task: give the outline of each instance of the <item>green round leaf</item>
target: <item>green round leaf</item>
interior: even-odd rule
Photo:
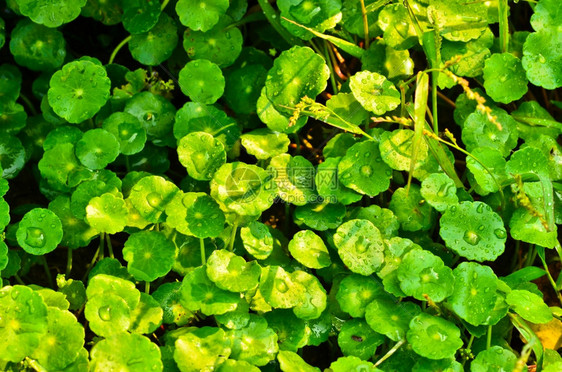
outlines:
[[[162,324],[163,314],[163,310],[158,302],[150,295],[145,293],[141,293],[140,301],[136,308],[131,313],[131,324],[129,331],[133,333],[144,334],[150,334],[156,331],[158,327]]]
[[[226,161],[226,153],[223,143],[206,132],[193,132],[183,137],[179,140],[177,150],[180,163],[186,168],[189,175],[196,180],[206,181],[212,179],[214,174]]]
[[[204,32],[209,30],[219,22],[219,18],[225,14],[229,6],[229,0],[206,0],[202,1],[196,0],[179,0],[176,5],[176,11],[182,24],[190,29],[198,31],[199,30]]]
[[[311,49],[307,47],[294,46],[290,49],[282,52],[274,61],[274,66],[269,70],[265,84],[266,96],[276,109],[282,112],[292,113],[289,108],[294,108],[301,100],[305,96],[313,99],[325,89],[329,75],[329,70],[323,58],[318,55]]]
[[[430,359],[437,359],[452,358],[463,343],[460,337],[460,331],[454,324],[442,318],[437,317],[424,313],[420,313],[411,320],[410,324],[410,328],[407,333],[407,339],[415,352],[424,357]]]
[[[315,177],[315,183],[318,194],[322,196],[326,200],[333,202],[337,202],[346,205],[359,201],[363,197],[359,193],[343,185],[338,178],[338,165],[341,159],[340,157],[327,157],[324,162],[323,162],[318,165]],[[356,142],[353,142],[348,144],[341,144],[346,147],[341,156],[345,155],[345,150],[353,145]],[[328,156],[325,147],[323,152],[324,156]],[[353,183],[350,179],[348,183]],[[337,227],[336,225],[331,228]]]
[[[262,317],[255,315],[251,315],[249,325],[242,329],[233,331],[233,340],[231,357],[237,360],[243,360],[257,366],[265,366],[270,361],[274,359],[279,349],[277,341],[278,339],[277,335],[272,329],[268,327],[267,321]]]
[[[384,40],[387,45],[398,50],[406,50],[414,46],[418,42],[415,28],[409,18],[408,9],[400,4],[387,4],[380,12],[378,17],[377,24],[384,32]]]
[[[158,23],[147,32],[132,35],[128,45],[130,52],[134,59],[145,65],[152,66],[158,65],[165,61],[170,57],[178,42],[177,27],[173,19],[163,12],[159,18]]]
[[[159,0],[123,0],[123,15],[122,19],[123,27],[132,34],[137,34],[146,32],[153,28],[157,23],[161,14],[161,5]]]
[[[488,8],[485,4],[480,2],[467,4],[462,0],[430,0],[430,6],[428,11],[435,13],[434,18],[440,29],[442,36],[448,40],[465,42],[478,37],[487,29],[487,18]]]
[[[430,229],[433,225],[435,216],[432,208],[429,203],[425,203],[420,191],[420,187],[416,184],[411,184],[409,191],[404,188],[398,188],[393,194],[389,204],[389,208],[396,216],[403,230],[408,231],[425,231]]]
[[[187,63],[181,70],[179,74],[179,83],[181,91],[193,101],[205,104],[213,104],[224,94],[225,80],[221,70],[215,63],[204,59],[199,59]]]
[[[471,154],[483,164],[488,170],[487,170],[471,156],[466,156],[466,165],[470,172],[468,175],[469,180],[478,194],[483,195],[499,191],[499,188],[504,181],[507,180],[508,176],[506,172],[506,162],[501,152],[495,148],[485,147],[477,147],[471,151]],[[492,174],[490,176],[489,170]]]
[[[3,178],[10,179],[16,177],[23,168],[26,160],[26,152],[19,138],[5,133],[0,133],[0,170],[2,170],[1,174]],[[59,162],[58,166],[60,166]]]
[[[47,308],[39,294],[35,292],[30,288],[23,286],[18,285],[14,286],[6,286],[0,289],[0,347],[2,351],[2,359],[16,364],[32,353],[40,343],[47,331],[48,327]]]
[[[307,334],[306,325],[304,321],[297,318],[291,310],[279,309],[265,313],[264,317],[267,321],[268,327],[274,330],[278,337],[279,349],[282,350],[287,350],[295,352],[306,344]]]
[[[105,193],[100,196],[96,196],[90,200],[86,209],[86,213],[85,220],[91,227],[98,231],[103,233],[114,234],[123,231],[127,223],[128,212],[125,201],[120,197],[118,197],[110,193]]]
[[[325,201],[321,203],[310,203],[303,206],[297,206],[294,212],[294,220],[296,224],[301,225],[303,224],[315,230],[322,231],[337,228],[342,222],[345,216],[346,212],[345,206],[339,203],[333,204]]]
[[[164,234],[157,231],[143,231],[131,234],[125,243],[123,250],[123,258],[128,262],[127,269],[135,279],[150,282],[158,278],[166,275],[171,269],[173,265],[175,257],[175,248],[172,242],[168,240]]]
[[[114,112],[103,121],[103,129],[113,135],[117,140],[119,144],[119,152],[125,155],[130,155],[138,153],[143,149],[147,139],[147,134],[145,129],[136,117],[126,112]]]
[[[346,154],[338,164],[338,177],[343,185],[359,193],[368,195],[372,197],[388,189],[392,174],[391,170],[382,160],[379,149],[379,145],[373,141],[366,141],[354,145],[347,150]]]
[[[21,86],[22,80],[22,74],[16,66],[8,64],[2,64],[0,67],[0,101],[15,101],[19,97],[20,93]]]
[[[373,363],[363,360],[355,356],[348,356],[344,357],[340,357],[335,361],[330,364],[329,370],[336,372],[362,371],[377,372],[382,371],[375,367],[374,367]]]
[[[522,317],[527,320],[534,323],[541,324],[547,323],[553,319],[551,310],[544,302],[542,298],[536,294],[525,290],[513,290],[507,294],[505,301],[516,312]]]
[[[197,196],[187,208],[186,214],[187,226],[191,234],[201,239],[211,237],[218,237],[224,229],[225,217],[219,205],[209,196],[205,194]],[[184,197],[184,204],[186,199]]]
[[[85,304],[86,300],[86,294],[85,287],[82,281],[78,280],[70,279],[66,280],[63,274],[58,274],[56,280],[58,288],[58,291],[64,294],[69,303],[69,310],[78,310]]]
[[[58,71],[53,74],[49,83],[50,87],[48,91],[48,102],[56,114],[62,117],[71,123],[79,123],[93,117],[107,101],[109,97],[111,83],[104,68],[90,61],[84,60],[77,60],[66,64]]]
[[[183,279],[181,291],[181,304],[191,311],[196,311],[200,310],[203,314],[208,315],[223,314],[227,312],[235,310],[239,302],[240,294],[224,290],[217,287],[214,282],[209,279],[207,275],[205,267],[198,267],[187,274]]]
[[[90,169],[102,169],[115,160],[119,153],[120,144],[114,135],[104,129],[99,128],[88,130],[76,144],[76,148],[75,149],[77,157],[83,165]]]
[[[263,297],[268,304],[275,308],[292,308],[302,303],[305,298],[305,289],[303,285],[292,279],[290,274],[285,271],[281,266],[268,266],[263,268],[259,286],[259,289]]]
[[[38,361],[40,365],[49,370],[60,370],[70,365],[77,357],[84,344],[84,340],[85,334],[84,329],[73,314],[68,311],[60,310],[57,308],[49,307],[47,317],[47,336],[43,338],[37,349],[34,350],[32,357]]]
[[[385,248],[384,253],[385,259],[382,268],[376,273],[383,281],[383,285],[386,291],[398,297],[406,297],[400,287],[400,283],[397,276],[399,267],[405,254],[414,249],[422,249],[419,245],[414,243],[408,239],[398,237],[394,237],[385,241]]]
[[[313,367],[308,364],[296,353],[291,351],[285,350],[280,350],[277,356],[279,363],[281,371],[286,372],[298,372],[296,371],[305,372],[320,372],[320,368]],[[242,369],[240,372],[244,372]]]
[[[203,371],[207,370],[211,371],[226,360],[231,352],[231,341],[222,329],[213,327],[202,327],[180,336],[175,342],[174,359],[181,371],[188,372]]]
[[[377,298],[368,304],[365,310],[365,318],[367,322],[372,329],[394,341],[398,341],[404,339],[409,328],[409,324],[413,317],[421,313],[419,306],[411,302],[399,302],[388,296],[381,298]]]
[[[54,28],[66,23],[70,22],[79,16],[81,9],[86,3],[87,0],[63,0],[55,2],[48,0],[15,0],[21,13],[22,14],[32,19],[35,23],[42,24],[48,27]]]
[[[379,281],[371,277],[367,277],[356,274],[352,274],[347,276],[340,282],[338,290],[336,294],[336,299],[340,306],[341,310],[356,318],[364,317],[366,308],[371,302],[388,297]]]
[[[106,337],[122,332],[127,331],[131,323],[130,314],[131,310],[125,300],[117,295],[112,293],[105,293],[102,295],[97,295],[89,298],[86,304],[84,311],[85,316],[89,323],[90,329],[99,336]]]
[[[307,122],[308,116],[301,115],[296,122],[297,123],[292,124],[289,118],[278,111],[273,103],[267,97],[265,85],[261,90],[260,95],[257,101],[256,106],[257,115],[262,122],[265,123],[268,128],[274,131],[286,133],[297,133]]]
[[[364,360],[368,360],[374,355],[377,348],[380,345],[385,341],[385,337],[374,331],[363,319],[351,319],[344,323],[337,337],[338,344],[342,352],[346,356],[355,356]]]
[[[223,249],[224,250],[216,250],[212,253],[207,262],[206,271],[208,278],[212,280],[219,288],[235,292],[243,292],[255,288],[258,284],[259,278],[262,270],[256,261],[246,262],[243,257],[238,256],[231,252]]]
[[[480,262],[488,260],[493,261],[504,252],[507,235],[503,222],[500,216],[492,210],[490,206],[482,202],[467,202],[462,202],[457,206],[451,206],[442,216],[440,222],[440,234],[447,246],[458,254],[471,260],[481,261]]]
[[[151,295],[159,304],[163,311],[163,322],[166,324],[170,324],[174,323],[179,326],[182,326],[186,324],[192,319],[193,315],[190,311],[183,307],[180,302],[181,294],[181,282],[171,282],[160,285],[158,289]]]
[[[530,34],[525,41],[523,48],[522,66],[526,71],[527,77],[532,84],[548,89],[555,89],[562,86],[562,53],[558,47],[562,41],[562,35],[558,32],[554,30],[541,30],[541,31]]]
[[[25,19],[20,21],[11,33],[10,50],[16,62],[20,65],[36,71],[49,71],[60,67],[63,63],[66,56],[66,44],[62,33],[56,30],[32,22],[29,20]]]
[[[265,160],[284,153],[287,152],[290,141],[287,135],[283,133],[272,132],[271,130],[264,128],[260,128],[248,133],[243,134],[241,137],[241,142],[248,153],[255,156],[259,160]]]
[[[266,259],[272,252],[274,246],[273,237],[267,225],[257,221],[253,221],[247,226],[240,229],[240,234],[244,247],[248,253],[257,259],[260,260]]]
[[[232,65],[240,54],[242,49],[243,37],[239,29],[235,27],[230,27],[232,20],[227,16],[221,19],[213,28],[205,32],[196,30],[189,28],[185,30],[183,37],[183,46],[188,56],[192,59],[203,59],[214,63],[222,68]]]
[[[62,240],[63,232],[61,222],[57,215],[48,209],[40,208],[35,208],[26,213],[20,222],[16,234],[18,243],[27,253],[35,255],[42,255],[50,252],[54,250]]]
[[[149,139],[156,142],[161,139],[169,135],[173,125],[176,111],[174,105],[163,97],[147,91],[136,94],[127,103],[123,111],[136,117],[140,122],[146,131]]]
[[[384,244],[380,231],[370,221],[357,219],[346,222],[339,227],[333,237],[335,246],[337,247],[339,255],[343,262],[352,272],[367,276],[373,274],[380,266],[383,262],[384,258],[383,254]]]
[[[288,154],[284,154],[274,157],[271,161],[267,172],[271,174],[277,187],[277,191],[280,198],[289,203],[300,206],[317,200],[317,196],[314,191],[314,169],[310,161],[301,156],[297,156],[293,157]]]
[[[130,309],[134,309],[139,304],[140,298],[140,293],[135,287],[135,283],[117,276],[123,276],[126,274],[118,261],[114,259],[105,259],[104,265],[96,270],[96,266],[93,271],[99,271],[92,274],[91,273],[86,292],[88,299],[95,298],[93,297],[99,295],[103,297],[112,294],[116,295],[124,300]],[[104,273],[104,269],[108,274]]]
[[[400,103],[400,94],[392,82],[386,79],[384,76],[374,72],[365,71],[361,71],[350,78],[350,88],[354,96],[357,100],[367,111],[371,111],[377,115],[381,115],[396,108]]]
[[[518,359],[514,353],[507,349],[505,349],[500,346],[493,346],[488,349],[481,351],[472,362],[470,366],[470,372],[508,371],[516,370]]]
[[[463,262],[454,269],[453,273],[455,277],[455,285],[453,293],[448,300],[456,314],[471,324],[477,326],[483,324],[487,324],[490,319],[490,314],[495,307],[497,297],[496,292],[496,288],[497,278],[492,269],[472,262]]]
[[[308,230],[302,230],[295,234],[289,244],[288,249],[292,256],[300,263],[309,268],[318,269],[329,266],[331,262],[328,250],[322,239],[312,231]]]
[[[419,172],[416,172],[428,155],[428,147],[426,141],[422,140],[413,147],[413,141],[415,134],[413,130],[405,129],[398,129],[391,132],[384,132],[381,136],[380,149],[382,158],[392,169],[403,171],[410,171],[411,167],[412,157],[416,154],[416,162],[412,176],[419,177]]]
[[[450,206],[458,204],[458,197],[456,191],[456,187],[453,180],[443,173],[432,173],[422,181],[420,192],[422,197],[434,208],[440,212],[444,212]]]
[[[293,308],[293,313],[300,319],[307,320],[318,319],[326,308],[327,304],[327,295],[325,290],[317,277],[302,270],[296,270],[291,275],[291,279],[301,284],[305,289],[305,297],[304,301]]]
[[[413,297],[419,300],[427,300],[425,296],[435,302],[441,302],[453,293],[454,285],[454,278],[452,270],[443,263],[442,259],[428,251],[424,250],[415,249],[406,253],[398,269],[398,278],[400,282],[400,287],[405,294]]]
[[[310,40],[313,36],[310,32],[285,20],[284,18],[308,27],[312,28],[318,32],[324,32],[325,30],[334,28],[341,18],[341,11],[342,3],[338,0],[316,0],[302,1],[280,0],[277,4],[281,12],[281,25],[285,28],[292,34],[304,40]]]
[[[92,371],[97,371],[126,370],[132,372],[159,372],[163,370],[163,365],[161,359],[161,354],[158,346],[142,335],[125,333],[118,333],[100,341],[94,345],[90,353],[91,363],[90,367]]]
[[[504,53],[500,54],[494,54],[486,60],[485,66],[483,70],[484,76],[484,85],[487,94],[497,102],[505,103],[506,104],[519,99],[525,95],[528,89],[528,82],[523,68],[519,59],[510,53]]]
[[[227,150],[233,147],[240,136],[240,128],[235,120],[227,116],[225,112],[213,106],[192,102],[188,102],[182,108],[177,111],[173,132],[176,139],[180,139],[189,133],[202,131],[210,134],[217,139],[222,142]]]
[[[174,197],[178,190],[177,186],[171,182],[159,176],[153,176],[152,175],[143,178],[136,183],[131,190],[129,197],[133,205],[138,211],[141,216],[152,223],[164,222],[163,217],[163,213],[167,205]]]
[[[241,162],[226,163],[218,169],[210,183],[211,187],[211,194],[216,200],[225,205],[227,209],[240,215],[247,215],[254,216],[260,214],[272,205],[276,191],[275,187],[272,187],[272,182],[270,174],[258,166],[246,164]]]

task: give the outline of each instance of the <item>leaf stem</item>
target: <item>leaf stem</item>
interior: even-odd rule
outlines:
[[[330,55],[329,50],[329,46],[327,41],[324,41],[324,56],[330,70],[330,81],[332,86],[333,94],[337,94],[337,84],[335,79],[335,75],[334,71],[333,62]]]
[[[370,38],[369,37],[369,29],[367,13],[367,9],[366,9],[364,0],[360,0],[361,9],[363,22],[364,35],[365,43],[365,49],[369,49]]]
[[[54,290],[54,285],[50,271],[48,265],[47,261],[45,256],[42,256],[43,265],[45,270],[45,272],[50,288],[53,288]]]
[[[387,359],[395,353],[406,341],[405,339],[402,339],[396,343],[391,349],[374,364],[375,367],[379,366],[381,364]]]
[[[67,248],[67,261],[65,275],[65,276],[67,280],[70,276],[71,270],[72,269],[73,253],[71,248]]]
[[[432,103],[433,125],[433,129],[435,133],[439,133],[438,116],[438,105],[437,96],[438,92],[437,85],[437,81],[439,74],[438,72],[432,72],[431,86],[432,94]]]
[[[509,9],[508,0],[499,0],[498,4],[499,22],[499,28],[500,46],[502,53],[507,53],[509,46],[509,26],[508,17]]]
[[[99,248],[99,259],[103,259],[104,257],[105,246],[104,242],[105,238],[105,233],[100,233]]]
[[[562,296],[560,292],[561,291],[558,291],[556,283],[550,272],[544,256],[544,248],[542,248],[543,253],[538,255],[542,263],[545,270],[550,283],[554,291],[555,292],[560,303],[562,306]]]
[[[165,9],[169,2],[169,0],[164,0],[162,4],[161,5],[161,11],[163,11]]]
[[[22,285],[26,285],[25,283],[18,274],[14,274],[14,277],[19,284]]]
[[[127,44],[130,40],[132,36],[130,34],[129,36],[122,40],[115,48],[111,54],[108,64],[112,64],[117,54],[123,46]]]
[[[486,351],[487,350],[491,348],[492,334],[492,325],[489,325],[487,331],[486,347]]]
[[[28,357],[27,356],[25,360],[29,367],[33,368],[36,372],[47,372],[49,371],[42,366],[35,360]]]
[[[238,227],[238,223],[236,222],[232,225],[232,229],[229,244],[229,251],[233,251],[234,247],[234,243],[236,236],[237,229]]]
[[[204,240],[203,238],[199,238],[200,244],[200,250],[202,266],[206,264],[206,256]]]
[[[32,115],[36,116],[38,113],[34,106],[28,97],[24,94],[20,92],[19,98],[23,101],[28,108]]]
[[[150,294],[150,286],[151,282],[147,281],[145,283],[145,292],[146,294]]]
[[[111,258],[114,258],[114,254],[112,245],[111,240],[111,238],[109,234],[105,233],[106,237],[105,237],[108,250],[110,259]]]
[[[97,260],[98,257],[100,252],[100,248],[98,245],[98,248],[95,253],[82,279],[83,282],[86,281],[86,277],[87,278],[89,273],[91,270],[91,269]]]

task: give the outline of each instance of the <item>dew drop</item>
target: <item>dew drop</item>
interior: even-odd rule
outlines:
[[[289,289],[289,288],[285,282],[284,280],[278,280],[276,284],[276,288],[279,292],[284,293],[286,293]]]
[[[40,228],[33,227],[29,227],[28,229],[27,227],[26,234],[25,243],[30,246],[34,248],[41,248],[45,246],[46,242],[46,237],[44,231]]]
[[[473,245],[477,245],[481,239],[481,238],[478,234],[473,231],[469,230],[467,230],[464,235],[463,238],[464,241],[469,244],[475,246]]]
[[[371,166],[369,165],[363,165],[360,169],[361,174],[367,177],[371,176],[373,171]]]
[[[499,228],[495,230],[494,231],[495,236],[499,239],[505,239],[506,237],[506,231],[502,229]]]
[[[101,320],[106,321],[110,321],[111,319],[111,308],[108,306],[103,306],[105,307],[101,307],[98,311],[98,314]]]

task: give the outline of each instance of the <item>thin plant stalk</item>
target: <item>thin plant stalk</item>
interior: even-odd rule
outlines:
[[[112,245],[111,240],[111,238],[109,234],[105,234],[106,236],[106,241],[109,254],[110,259],[111,258],[114,258],[114,254]]]
[[[493,331],[492,325],[489,325],[487,331],[486,348],[487,350],[491,348],[492,335]]]
[[[377,367],[394,354],[406,341],[405,339],[402,339],[396,343],[389,351],[376,362],[374,366]]]
[[[115,48],[110,56],[108,64],[112,64],[118,52],[131,40],[132,36],[130,34],[129,36],[122,40]]]
[[[202,266],[206,264],[206,256],[204,240],[203,238],[199,238],[200,244],[200,250]]]
[[[229,251],[233,251],[234,247],[234,242],[235,240],[238,227],[238,223],[234,223],[232,226],[232,229],[229,244]]]
[[[369,29],[367,13],[367,9],[366,9],[364,0],[360,0],[363,24],[364,34],[365,45],[365,49],[369,49],[370,38],[369,35]]]
[[[100,235],[99,246],[99,258],[100,260],[104,258],[105,244],[104,239],[105,241],[105,233],[101,233]]]
[[[54,284],[53,281],[48,265],[47,261],[45,256],[42,256],[43,265],[45,270],[45,275],[46,273],[47,278],[50,288],[54,288]]]
[[[98,248],[95,253],[89,265],[87,270],[82,279],[83,283],[86,279],[91,269],[97,260],[100,252],[100,248],[98,245]]]
[[[507,53],[509,48],[509,26],[508,17],[509,9],[508,0],[499,0],[498,4],[499,22],[499,28],[500,48],[502,53]]]
[[[146,294],[150,294],[150,286],[151,282],[147,281],[145,283],[145,292]]]
[[[65,276],[67,280],[70,276],[71,271],[72,267],[73,255],[73,251],[71,248],[67,248],[67,260]]]

